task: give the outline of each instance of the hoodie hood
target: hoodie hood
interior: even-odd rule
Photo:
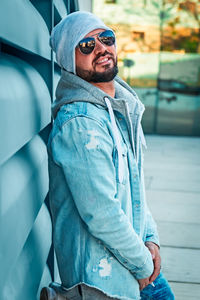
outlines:
[[[144,106],[139,99],[136,93],[120,78],[117,75],[114,80],[116,95],[115,93],[115,98],[113,98],[103,91],[90,83],[75,75],[64,70],[62,70],[61,77],[56,90],[56,99],[52,106],[52,112],[54,119],[57,113],[61,106],[68,103],[77,102],[89,102],[95,104],[101,105],[107,109],[105,98],[109,99],[111,103],[112,109],[117,111],[121,113],[126,116],[126,104],[128,104],[130,114],[139,115],[144,112]]]
[[[113,30],[108,27],[97,17],[93,14],[89,12],[83,11],[78,11],[68,15],[57,24],[52,31],[50,39],[50,45],[53,50],[56,54],[56,59],[59,66],[63,68],[69,72],[76,74],[75,59],[75,49],[81,39],[82,39],[90,32],[96,29]]]

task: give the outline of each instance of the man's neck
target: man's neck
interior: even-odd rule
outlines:
[[[99,82],[97,83],[93,82],[89,82],[93,85],[97,87],[102,90],[110,96],[114,98],[115,94],[115,91],[114,80],[113,80],[109,82]]]

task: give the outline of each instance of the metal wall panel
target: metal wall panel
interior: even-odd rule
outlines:
[[[51,100],[49,91],[44,81],[38,72],[31,66],[20,59],[4,54],[0,55],[0,86],[1,94],[0,127],[1,146],[0,157],[0,163],[2,163],[6,160],[18,150],[36,134],[46,126],[50,121],[50,106]]]
[[[1,0],[0,19],[0,35],[5,41],[44,57],[51,60],[51,53],[49,45],[49,30],[43,18],[31,3],[30,1],[6,0]]]
[[[1,144],[0,151],[0,255],[1,274],[0,279],[0,300],[8,300],[35,300],[39,298],[40,289],[51,282],[53,278],[53,258],[49,255],[52,242],[52,231],[51,218],[47,208],[48,200],[48,163],[46,146],[43,140],[47,141],[51,116],[51,105],[53,90],[53,65],[52,55],[49,45],[49,36],[54,22],[53,17],[54,11],[53,2],[48,0],[38,1],[33,1],[2,0],[0,4],[0,137]]]
[[[35,300],[39,298],[41,288],[48,285],[52,280],[59,279],[58,272],[52,245],[52,230],[51,219],[48,209],[48,162],[46,144],[51,126],[50,108],[55,96],[55,88],[60,76],[60,70],[49,47],[49,36],[53,26],[69,13],[79,9],[78,0],[22,0],[1,0],[0,7],[0,242],[0,263],[1,267],[0,286],[0,300]],[[84,10],[83,0],[81,6]]]
[[[10,273],[6,283],[3,287],[3,294],[1,299],[8,300],[12,299],[19,300],[23,300],[27,299],[31,300],[35,300],[43,273],[46,264],[46,260],[51,242],[51,232],[49,229],[51,226],[51,222],[49,217],[49,213],[45,205],[43,205],[37,217],[30,233],[27,239],[15,265],[13,267]]]
[[[42,277],[40,283],[37,294],[37,299],[39,299],[40,293],[40,292],[45,285],[50,282],[51,282],[52,279],[50,270],[49,269],[48,265],[45,265],[45,266]]]
[[[55,8],[60,16],[63,18],[67,15],[67,9],[63,0],[54,0],[54,4]]]
[[[8,281],[8,278],[13,268],[27,238],[30,232],[48,191],[48,182],[47,159],[46,146],[39,136],[35,136],[32,140],[0,167],[1,214],[0,225],[0,240],[3,241],[1,248],[0,265],[4,275],[0,279],[0,285],[4,287]],[[49,223],[49,216],[46,222]]]

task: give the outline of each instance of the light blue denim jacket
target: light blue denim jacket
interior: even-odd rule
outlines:
[[[143,174],[142,142],[145,143],[140,122],[144,108],[134,91],[123,81],[117,76],[115,80],[116,96],[112,98],[99,89],[75,75],[62,70],[62,75],[57,88],[56,100],[53,106],[55,120],[48,144],[49,158],[50,192],[50,203],[53,220],[54,243],[62,284],[67,288],[83,283],[101,290],[108,295],[120,299],[139,299],[139,287],[137,279],[148,277],[153,273],[153,264],[150,252],[144,244],[145,240],[159,244],[156,226],[146,204]]]

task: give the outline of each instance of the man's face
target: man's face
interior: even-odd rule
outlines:
[[[118,72],[117,62],[117,58],[115,46],[116,45],[108,46],[100,42],[97,37],[98,33],[105,31],[101,29],[97,29],[92,31],[84,37],[89,37],[94,36],[96,44],[94,49],[91,53],[87,55],[82,53],[78,47],[75,49],[76,69],[76,74],[80,77],[89,82],[107,82],[112,81]]]

